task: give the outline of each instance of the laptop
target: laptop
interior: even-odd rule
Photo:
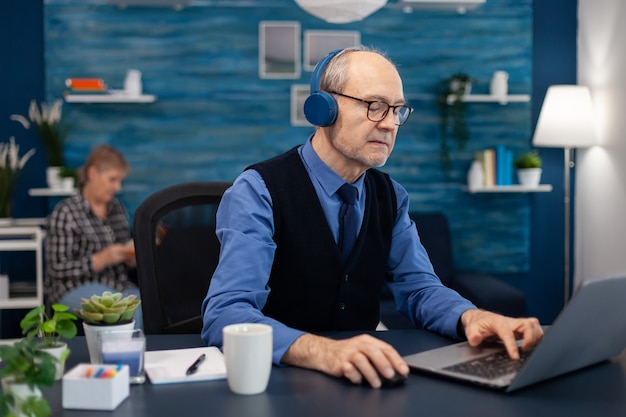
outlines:
[[[626,276],[587,281],[578,288],[575,294],[550,327],[546,329],[543,339],[531,352],[525,354],[519,362],[509,359],[502,342],[484,344],[475,348],[464,342],[409,355],[403,357],[412,370],[435,374],[509,392],[610,359],[620,354],[626,346]],[[504,357],[504,370],[484,371],[484,362],[496,362],[495,356]],[[505,369],[510,366],[520,369]]]

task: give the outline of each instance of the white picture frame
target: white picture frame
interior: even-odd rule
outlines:
[[[259,77],[263,79],[298,79],[301,75],[301,30],[300,23],[295,21],[261,21],[259,24]]]
[[[356,46],[360,45],[361,41],[361,35],[359,31],[347,31],[307,30],[304,33],[304,56],[303,69],[307,71],[313,71],[317,63],[324,57],[333,50]]]
[[[292,126],[312,126],[307,120],[303,109],[304,103],[310,92],[310,85],[302,84],[292,84],[290,91],[290,118]]]

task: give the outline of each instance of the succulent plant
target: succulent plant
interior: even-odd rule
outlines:
[[[109,291],[105,291],[100,295],[94,295],[89,299],[83,298],[81,302],[81,310],[75,309],[77,315],[89,324],[103,325],[112,324],[120,324],[131,321],[133,316],[141,301],[136,298],[136,295],[132,294],[122,298],[122,293],[114,293]]]

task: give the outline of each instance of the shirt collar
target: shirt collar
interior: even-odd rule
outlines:
[[[81,194],[83,193],[78,192],[75,196],[79,199],[79,203],[83,210],[88,214],[92,214],[95,216],[91,207],[89,203],[86,198]],[[110,213],[111,215],[113,201],[112,201],[107,204],[107,218]]]
[[[299,152],[302,160],[312,180],[318,182],[324,191],[329,197],[336,193],[337,191],[346,181],[342,178],[323,162],[316,153],[311,144],[312,135],[304,145],[300,147]],[[364,182],[365,175],[361,175],[358,180],[351,184],[358,189],[358,198],[360,199],[363,194]]]

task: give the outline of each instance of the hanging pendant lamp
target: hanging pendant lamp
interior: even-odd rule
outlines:
[[[309,13],[329,23],[348,23],[361,20],[375,12],[386,4],[388,0],[354,0],[350,1],[338,0],[295,0],[296,4]]]

